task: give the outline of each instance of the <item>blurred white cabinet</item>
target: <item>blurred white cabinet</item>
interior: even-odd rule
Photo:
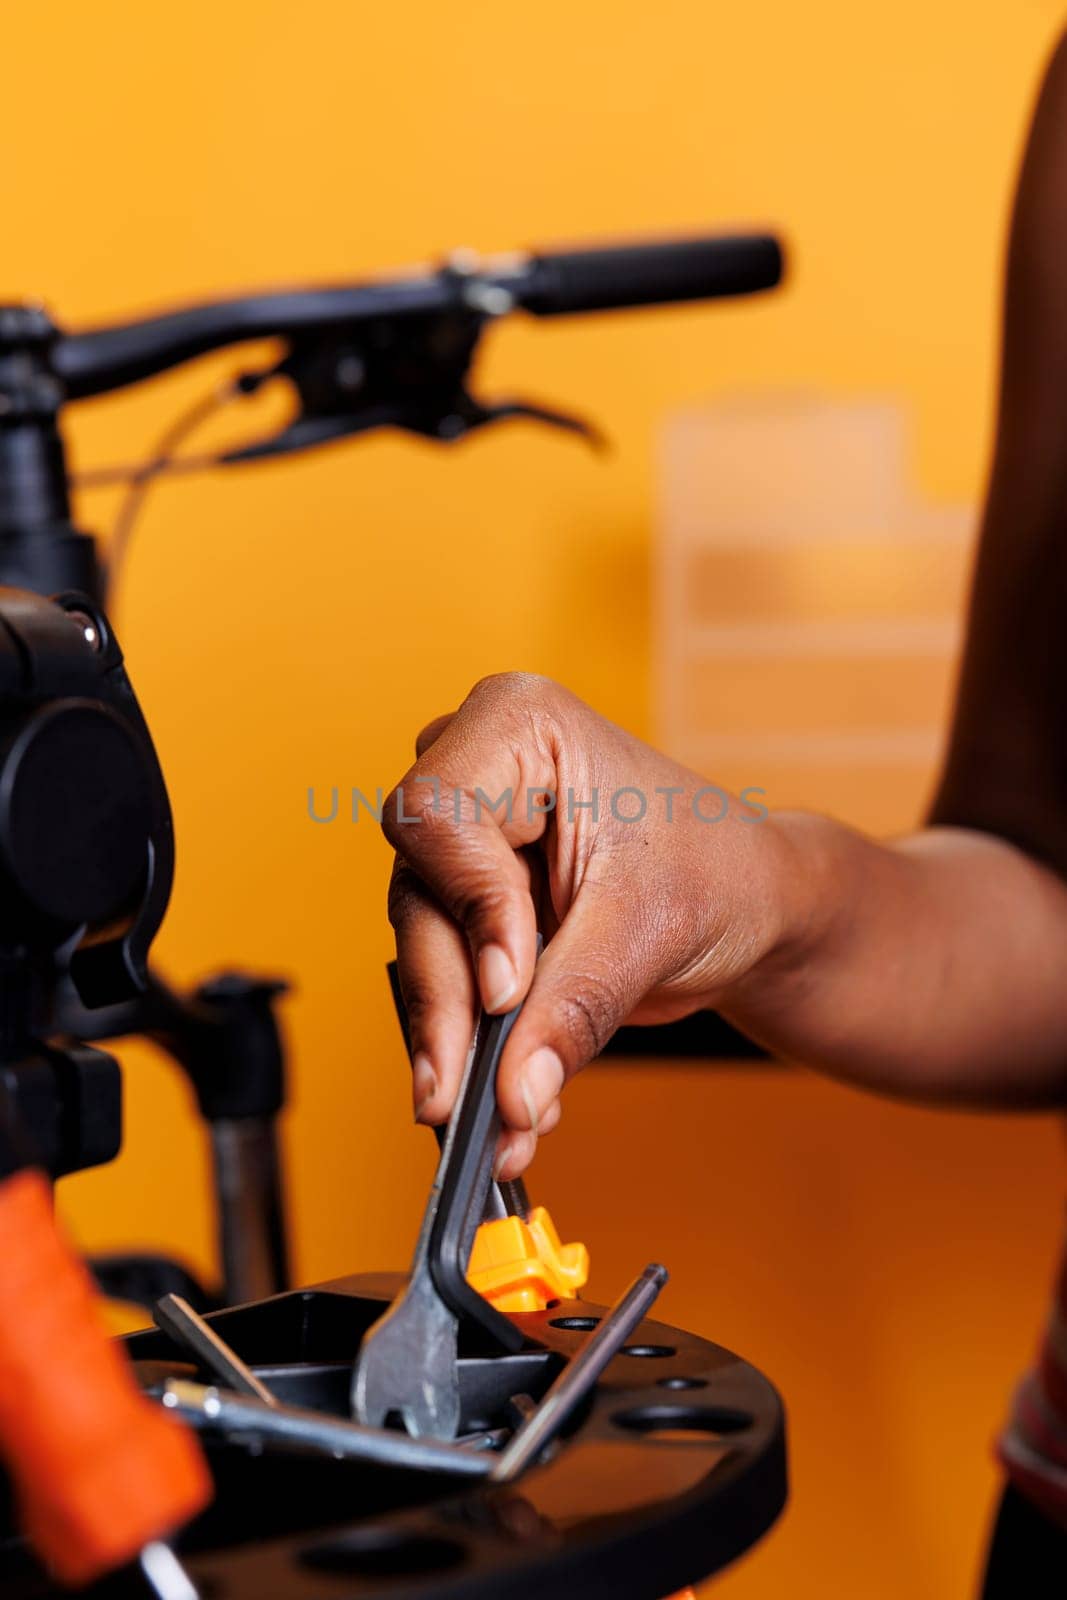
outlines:
[[[924,504],[911,485],[906,417],[893,403],[825,401],[804,396],[744,400],[704,408],[670,418],[663,437],[655,583],[656,734],[659,743],[697,770],[733,788],[762,787],[771,806],[801,805],[826,810],[878,832],[909,826],[920,816],[934,776],[950,711],[973,546],[974,510]]]

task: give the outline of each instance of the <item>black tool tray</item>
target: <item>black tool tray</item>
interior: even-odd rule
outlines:
[[[343,1596],[454,1600],[654,1600],[716,1572],[751,1546],[773,1523],[785,1502],[786,1478],[783,1411],[774,1388],[755,1368],[711,1342],[649,1320],[611,1363],[552,1458],[509,1487],[309,1455],[258,1451],[253,1444],[204,1437],[217,1491],[214,1504],[175,1541],[204,1600],[337,1600]],[[351,1365],[361,1339],[401,1286],[401,1276],[380,1274],[349,1277],[211,1315],[209,1322],[283,1401],[348,1418]],[[502,1353],[475,1324],[461,1330],[460,1375],[464,1430],[493,1429],[507,1422],[511,1395],[539,1396],[605,1309],[583,1301],[564,1301],[542,1312],[514,1316],[524,1341],[517,1353]],[[146,1389],[174,1374],[211,1382],[163,1333],[148,1329],[124,1341]],[[60,1593],[11,1532],[0,1541],[0,1589],[6,1600],[39,1600]],[[145,1582],[131,1569],[81,1592],[98,1600],[145,1600]]]

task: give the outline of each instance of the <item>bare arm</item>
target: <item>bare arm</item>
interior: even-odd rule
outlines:
[[[435,1123],[449,1114],[478,1002],[500,1011],[529,996],[502,1063],[499,1094],[507,1132],[500,1173],[519,1172],[559,1115],[563,1082],[595,1056],[622,1020],[655,1021],[714,1006],[774,1049],[886,1093],[989,1104],[1067,1104],[1067,44],[1059,46],[1042,92],[1020,182],[1009,257],[1000,420],[950,756],[927,830],[894,844],[877,844],[826,818],[794,814],[758,821],[734,800],[724,821],[709,827],[698,802],[704,781],[602,719],[556,684],[511,673],[481,683],[454,716],[439,719],[420,738],[418,760],[387,804],[385,829],[398,854],[390,905],[414,1036],[416,1115]],[[643,792],[649,811],[635,821],[612,814],[609,798],[621,788]],[[509,791],[512,811],[492,812],[484,801]],[[534,975],[536,928],[550,940]],[[527,800],[539,791],[556,798],[552,811]]]
[[[729,1003],[731,1015],[769,1043],[892,1092],[1010,1102],[1067,1101],[1067,953],[1063,880],[1067,877],[1067,40],[1053,55],[1034,117],[1016,197],[1008,262],[998,431],[971,605],[970,626],[949,754],[927,832],[885,851],[820,821],[784,821],[824,864],[820,902],[836,907],[819,959],[750,983]]]
[[[822,863],[817,901],[834,909],[818,958],[774,970],[773,960],[727,1002],[731,1017],[771,1045],[890,1092],[1002,1103],[1067,1102],[1067,617],[1067,39],[1052,57],[1031,128],[1012,220],[1005,300],[1002,374],[997,436],[971,605],[970,625],[949,754],[927,831],[886,851],[821,820],[783,819],[805,861]]]
[[[773,1050],[879,1091],[908,1098],[994,1106],[1067,1104],[1067,885],[1058,875],[999,838],[966,829],[934,827],[892,846],[878,845],[824,818],[788,816],[775,819],[797,851],[798,902],[811,902],[808,924],[719,999],[720,1007],[737,1025]]]
[[[933,828],[892,846],[876,843],[827,818],[797,813],[760,818],[731,796],[727,815],[711,824],[705,781],[606,721],[556,683],[507,673],[479,684],[453,717],[433,725],[415,765],[386,803],[384,827],[399,852],[391,896],[401,978],[413,1029],[415,1114],[429,1123],[446,1118],[458,1085],[478,1001],[499,1012],[528,997],[501,1064],[500,1101],[509,1134],[501,1175],[512,1176],[531,1160],[537,1137],[556,1125],[565,1081],[596,1056],[622,1021],[655,1022],[714,1006],[772,1049],[874,1089],[915,1098],[1030,1105],[1067,1102],[1067,886],[1057,873],[1002,839],[966,829]],[[636,793],[646,798],[647,812],[632,823],[615,814],[637,810]],[[535,973],[535,938],[539,927],[549,939]]]

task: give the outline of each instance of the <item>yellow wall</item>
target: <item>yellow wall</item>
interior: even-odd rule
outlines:
[[[175,483],[150,500],[117,612],[122,638],[169,777],[180,841],[177,890],[159,953],[181,979],[233,961],[293,974],[299,991],[287,1010],[297,1084],[288,1136],[299,1271],[304,1278],[405,1261],[430,1166],[430,1138],[409,1128],[406,1076],[384,983],[386,849],[368,826],[313,828],[303,814],[306,785],[387,783],[405,766],[414,730],[488,670],[520,665],[554,674],[639,731],[649,719],[648,581],[655,433],[664,412],[744,387],[805,383],[840,397],[881,391],[915,407],[922,493],[957,501],[977,494],[989,428],[998,255],[1007,196],[1031,93],[1061,9],[1043,0],[713,5],[706,1],[381,6],[190,0],[182,7],[43,1],[6,10],[2,292],[40,295],[71,325],[234,286],[361,275],[466,242],[483,247],[769,219],[795,241],[792,287],[775,303],[503,330],[487,354],[483,383],[588,408],[616,440],[606,463],[564,440],[517,426],[451,452],[387,437],[292,464]],[[564,1229],[586,1237],[605,1296],[651,1254],[674,1268],[666,1313],[753,1356],[780,1382],[791,1405],[796,1498],[775,1538],[715,1591],[729,1597],[944,1597],[964,1592],[992,1479],[985,1450],[1006,1383],[1030,1345],[1058,1217],[1059,1147],[1049,1124],[949,1119],[887,1107],[812,1080],[609,1068],[581,1081],[534,1178]],[[67,1183],[64,1209],[85,1244],[152,1243],[210,1262],[203,1154],[183,1091],[159,1060],[127,1051],[130,1149],[112,1169]],[[133,458],[219,368],[214,365],[84,409],[70,429],[79,464]],[[82,518],[103,527],[115,503],[102,493],[83,498]]]

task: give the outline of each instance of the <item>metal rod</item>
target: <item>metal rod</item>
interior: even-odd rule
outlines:
[[[634,1281],[589,1336],[553,1382],[540,1402],[493,1463],[489,1481],[497,1483],[513,1481],[538,1459],[546,1446],[560,1431],[575,1408],[588,1394],[611,1359],[617,1354],[655,1301],[668,1278],[667,1270],[660,1264],[650,1264]]]
[[[286,1251],[281,1165],[275,1116],[215,1120],[209,1124],[214,1182],[218,1208],[218,1237],[226,1303],[236,1305],[266,1298],[289,1288],[289,1273]]]
[[[199,1594],[182,1564],[171,1547],[163,1541],[151,1541],[141,1549],[139,1560],[144,1577],[158,1600],[200,1600]]]
[[[415,1439],[397,1431],[368,1427],[312,1411],[285,1405],[268,1406],[257,1400],[173,1378],[164,1384],[161,1403],[197,1429],[219,1432],[227,1437],[253,1441],[265,1448],[294,1450],[341,1459],[362,1460],[390,1467],[481,1478],[487,1477],[491,1458],[481,1451],[432,1439]]]
[[[253,1397],[265,1405],[273,1407],[277,1404],[276,1398],[235,1352],[183,1298],[169,1293],[156,1302],[153,1315],[157,1326],[195,1354],[206,1367],[230,1389]]]
[[[498,1181],[497,1187],[506,1214],[517,1216],[523,1221],[529,1221],[530,1204],[524,1181],[521,1177],[516,1179]]]

